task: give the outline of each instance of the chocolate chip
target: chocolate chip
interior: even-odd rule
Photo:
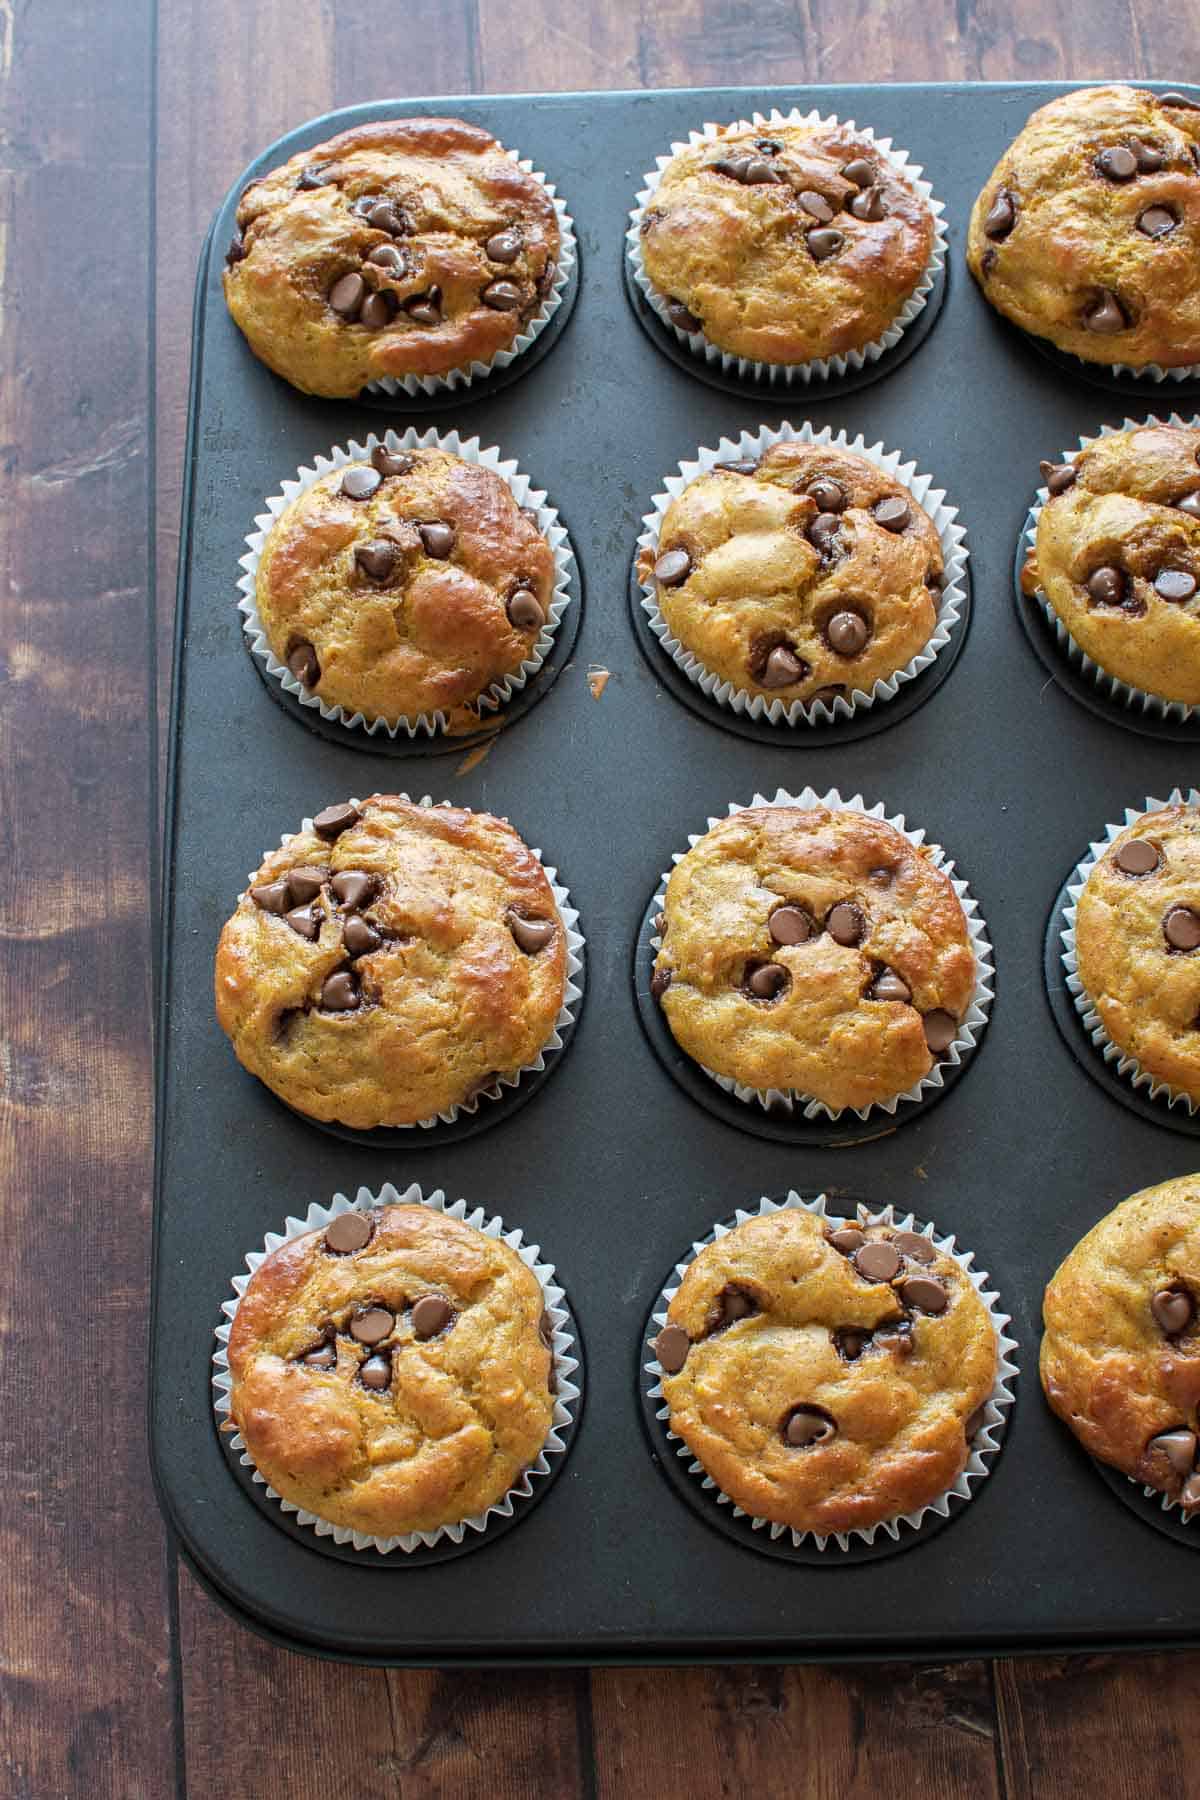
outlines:
[[[876,176],[875,165],[866,158],[856,158],[842,167],[841,172],[844,178],[860,189],[868,188],[874,183]]]
[[[250,892],[252,900],[263,910],[278,915],[284,915],[292,905],[292,901],[288,882],[285,877],[272,883],[251,887]]]
[[[487,240],[485,250],[488,260],[507,266],[518,259],[521,249],[521,241],[517,232],[511,229],[506,229],[496,233]]]
[[[980,264],[981,273],[985,279],[991,275],[998,261],[998,254],[994,247],[989,247],[983,253]]]
[[[844,947],[855,947],[862,943],[867,933],[867,922],[862,910],[855,902],[839,902],[832,907],[825,920],[826,928],[835,942]]]
[[[444,1330],[454,1316],[453,1308],[445,1298],[439,1295],[424,1295],[414,1305],[411,1312],[411,1320],[414,1333],[419,1339],[429,1339]]]
[[[426,553],[434,560],[449,560],[455,547],[456,535],[453,527],[441,520],[429,522],[419,523],[416,528]]]
[[[1088,578],[1086,585],[1089,596],[1094,603],[1102,605],[1115,606],[1122,604],[1126,594],[1126,584],[1123,572],[1114,566],[1107,565],[1098,569]]]
[[[656,931],[660,937],[665,937],[667,932],[668,922],[665,912],[660,911],[655,916],[653,923]]]
[[[351,1011],[360,1007],[361,999],[354,975],[348,970],[338,970],[328,976],[323,983],[320,998],[320,1005],[325,1011],[340,1012]]]
[[[885,968],[878,976],[868,990],[867,998],[876,1001],[897,1002],[906,1003],[911,1001],[911,989],[895,971]]]
[[[372,1237],[374,1226],[370,1215],[360,1211],[349,1211],[339,1215],[330,1223],[325,1234],[325,1247],[336,1255],[350,1254],[364,1248]]]
[[[808,484],[807,492],[817,505],[821,515],[836,515],[844,511],[847,504],[847,494],[840,484],[830,477],[819,476]]]
[[[1145,840],[1133,839],[1121,845],[1114,854],[1113,860],[1121,871],[1132,876],[1144,876],[1156,868],[1159,861],[1159,852],[1154,845]]]
[[[681,1327],[668,1323],[654,1341],[655,1354],[664,1372],[670,1375],[676,1374],[683,1368],[691,1347],[689,1336]]]
[[[1166,207],[1156,206],[1147,209],[1137,218],[1137,229],[1149,238],[1156,239],[1166,236],[1175,229],[1179,222],[1177,216]]]
[[[934,1246],[926,1235],[910,1231],[900,1231],[894,1233],[891,1241],[906,1259],[925,1265],[931,1264],[934,1260],[936,1253]]]
[[[735,460],[718,463],[713,465],[714,471],[727,472],[742,476],[752,476],[757,473],[759,465],[756,461],[747,459],[745,460]]]
[[[1123,145],[1117,145],[1105,149],[1095,158],[1095,166],[1100,173],[1108,179],[1115,182],[1123,182],[1132,178],[1137,172],[1137,159],[1132,150]]]
[[[395,544],[385,539],[376,539],[357,546],[354,553],[356,565],[368,579],[380,585],[386,585],[393,580],[398,573],[401,561],[400,551]]]
[[[819,513],[809,524],[806,535],[809,541],[825,561],[833,556],[836,546],[836,539],[842,523],[840,516],[837,512]]]
[[[779,154],[783,148],[782,142],[772,139],[756,139],[756,148],[765,155],[771,156]]]
[[[814,920],[803,908],[793,905],[785,904],[775,908],[768,918],[768,932],[774,942],[781,945],[796,945],[807,941],[816,934],[818,929]]]
[[[553,1349],[554,1323],[551,1313],[547,1310],[543,1310],[540,1316],[538,1330],[541,1341],[547,1349]]]
[[[660,968],[656,967],[651,977],[650,990],[652,997],[657,1000],[661,1000],[671,983],[673,971],[666,967]]]
[[[800,190],[796,197],[801,209],[822,224],[829,224],[835,215],[835,210],[822,194],[814,190]]]
[[[782,965],[772,962],[758,963],[747,969],[745,979],[745,991],[755,999],[770,1002],[777,1000],[791,984],[790,972]]]
[[[321,915],[310,906],[303,906],[289,911],[285,916],[285,921],[291,929],[307,941],[315,941],[319,935]]]
[[[1159,1452],[1164,1455],[1174,1471],[1182,1478],[1191,1474],[1195,1462],[1197,1446],[1197,1434],[1185,1427],[1178,1427],[1153,1436],[1147,1445],[1147,1453]]]
[[[375,468],[364,465],[353,465],[345,470],[339,489],[344,496],[356,501],[365,501],[375,493],[381,484],[381,477]]]
[[[358,821],[361,816],[358,809],[349,803],[327,807],[313,818],[313,828],[317,835],[327,841],[333,841],[343,832]]]
[[[885,1240],[873,1240],[862,1245],[855,1253],[852,1260],[858,1273],[864,1278],[872,1282],[890,1282],[899,1273],[902,1266],[902,1257],[891,1243]]]
[[[1089,303],[1083,314],[1083,324],[1088,330],[1101,335],[1112,335],[1128,329],[1128,321],[1120,303],[1111,290],[1103,289],[1098,298]]]
[[[1176,1336],[1187,1330],[1194,1316],[1194,1305],[1188,1290],[1177,1287],[1160,1290],[1151,1297],[1150,1309],[1156,1322],[1167,1336]]]
[[[506,922],[517,946],[525,953],[531,955],[536,954],[552,941],[556,928],[555,921],[547,919],[527,918],[511,911],[506,916]]]
[[[837,1428],[834,1420],[825,1410],[817,1407],[800,1405],[792,1409],[785,1419],[782,1429],[783,1440],[791,1447],[809,1447],[831,1439],[836,1435]]]
[[[359,1378],[364,1386],[373,1391],[383,1391],[391,1384],[391,1359],[386,1355],[378,1354],[365,1360],[359,1369]]]
[[[385,231],[393,235],[400,235],[408,231],[408,222],[404,215],[392,202],[385,200],[372,205],[365,215],[367,223],[374,229]]]
[[[320,668],[314,645],[303,639],[289,651],[287,657],[287,666],[292,676],[307,688],[315,687],[320,678]]]
[[[722,1330],[742,1319],[755,1315],[760,1310],[755,1296],[735,1284],[730,1282],[719,1293],[706,1319],[706,1328],[710,1333]]]
[[[396,1322],[394,1314],[388,1309],[381,1307],[372,1307],[365,1310],[352,1319],[349,1326],[350,1335],[358,1342],[371,1345],[381,1342],[393,1331]]]
[[[302,170],[296,182],[297,191],[310,191],[326,185],[325,172],[329,168],[329,163],[316,163],[305,166]]]
[[[1200,111],[1200,102],[1193,98],[1180,92],[1173,90],[1157,96],[1159,105],[1171,108]]]
[[[355,199],[352,203],[350,209],[352,215],[365,222],[373,208],[379,201],[379,195],[365,194]]]
[[[1176,504],[1176,509],[1195,519],[1200,519],[1200,493],[1194,492],[1182,497]]]
[[[842,1328],[833,1333],[834,1345],[839,1354],[848,1361],[858,1360],[871,1341],[871,1334],[869,1330],[854,1328]]]
[[[1167,160],[1165,152],[1141,139],[1132,136],[1129,141],[1140,173],[1156,172],[1162,168]]]
[[[679,300],[668,298],[665,309],[672,324],[678,329],[690,335],[694,335],[702,330],[702,322]]]
[[[747,185],[778,184],[784,179],[762,158],[751,158],[746,163],[740,179]]]
[[[310,866],[300,866],[289,871],[287,881],[293,903],[299,905],[311,901],[317,897],[329,875],[328,870]]]
[[[945,1311],[949,1303],[949,1294],[941,1281],[930,1275],[917,1275],[910,1277],[900,1284],[898,1292],[906,1305],[927,1314],[938,1315]]]
[[[377,885],[377,877],[362,871],[350,870],[339,872],[332,877],[331,886],[334,896],[348,910],[358,909],[368,903],[375,893]]]
[[[831,1234],[829,1240],[830,1244],[843,1255],[848,1257],[867,1243],[866,1234],[856,1226],[843,1225]]]
[[[1200,947],[1200,913],[1188,906],[1178,905],[1168,909],[1163,921],[1164,935],[1171,948],[1183,952],[1190,952]]]
[[[330,308],[344,320],[351,321],[356,319],[367,290],[363,277],[354,271],[341,276],[330,290],[327,297]]]
[[[366,258],[366,262],[395,276],[401,276],[408,268],[408,259],[404,251],[392,244],[381,244],[370,251]],[[365,305],[362,314],[364,323],[368,323]]]
[[[939,1055],[949,1048],[957,1034],[958,1027],[955,1018],[947,1011],[940,1009],[934,1009],[924,1015],[923,1022],[925,1039],[929,1049],[934,1055]]]
[[[524,303],[522,291],[516,284],[503,280],[498,280],[489,284],[482,291],[480,298],[485,305],[492,309],[502,311],[519,311]]]
[[[415,464],[412,455],[389,449],[386,445],[380,444],[373,449],[371,455],[372,466],[383,477],[397,476],[409,473]]]
[[[691,571],[691,559],[687,551],[681,548],[674,548],[659,556],[654,566],[655,578],[661,586],[668,587],[678,586],[687,578]]]
[[[227,266],[232,267],[246,257],[247,250],[244,238],[241,232],[237,231],[232,238],[227,249],[225,260]]]
[[[872,509],[873,516],[878,524],[894,534],[903,531],[910,521],[913,514],[909,505],[901,496],[892,496],[879,501]]]
[[[1196,578],[1186,571],[1167,569],[1159,572],[1154,581],[1154,589],[1162,599],[1174,602],[1182,602],[1191,599],[1196,592],[1197,586]]]
[[[536,596],[528,589],[522,588],[513,593],[506,604],[506,614],[513,627],[520,631],[528,631],[538,629],[545,623],[546,614]]]
[[[1056,496],[1070,489],[1076,483],[1077,471],[1071,462],[1057,464],[1044,460],[1039,465],[1041,474],[1051,496]]]
[[[356,914],[352,914],[346,919],[343,929],[343,947],[348,955],[356,957],[370,953],[379,948],[383,941],[381,935],[367,920]]]
[[[803,680],[809,674],[809,666],[785,645],[776,645],[768,654],[759,682],[762,687],[770,689],[791,686]]]
[[[829,645],[837,654],[849,657],[859,655],[871,637],[870,628],[866,620],[857,612],[846,610],[833,615],[826,626],[825,635]]]
[[[1014,228],[1017,220],[1017,207],[1015,196],[1006,189],[998,192],[984,220],[983,229],[985,236],[992,240],[1000,241],[1006,238]]]
[[[416,322],[424,325],[435,326],[441,323],[441,292],[439,287],[433,285],[425,295],[415,297],[404,306],[408,316]]]
[[[1184,1509],[1189,1511],[1200,1505],[1200,1474],[1192,1474],[1184,1484],[1180,1492],[1179,1498]]]
[[[877,1329],[873,1335],[873,1341],[877,1347],[890,1351],[899,1356],[906,1357],[912,1354],[913,1344],[910,1320],[904,1319]]]
[[[830,258],[841,248],[844,242],[844,234],[838,230],[826,227],[811,229],[807,234],[806,240],[809,251],[815,261],[821,262]]]
[[[886,217],[887,209],[882,188],[876,186],[852,197],[848,204],[848,211],[856,218],[862,221],[876,222]]]
[[[335,1346],[331,1343],[325,1343],[304,1355],[300,1360],[307,1366],[319,1369],[328,1369],[336,1367],[337,1355]]]
[[[369,329],[376,330],[386,327],[391,321],[398,309],[398,303],[393,295],[384,291],[378,291],[369,295],[363,304],[360,315],[360,322]]]

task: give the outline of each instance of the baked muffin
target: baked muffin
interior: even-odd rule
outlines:
[[[559,226],[550,194],[488,132],[460,120],[420,117],[355,126],[252,182],[242,195],[224,277],[226,303],[256,356],[304,393],[349,398],[382,377],[439,376],[491,359],[514,344],[551,291],[560,247]]]
[[[663,911],[664,928],[652,983],[673,1036],[684,1051],[707,1069],[756,1090],[791,1090],[834,1108],[861,1108],[899,1096],[926,1077],[954,1042],[975,990],[976,961],[964,912],[948,876],[895,826],[856,811],[782,806],[745,809],[719,822],[684,855],[668,881]]]
[[[377,1538],[433,1529],[479,1515],[499,1501],[539,1453],[553,1424],[551,1326],[535,1275],[508,1244],[428,1206],[397,1204],[340,1214],[326,1228],[291,1239],[265,1258],[251,1278],[234,1316],[228,1343],[230,1415],[256,1468],[281,1497],[331,1523]]]
[[[848,1224],[787,1208],[749,1220],[705,1247],[687,1269],[655,1344],[670,1423],[720,1489],[753,1517],[824,1535],[869,1527],[928,1505],[953,1486],[967,1463],[970,1444],[997,1376],[997,1335],[985,1305],[963,1268],[923,1235],[877,1224]]]
[[[967,254],[969,265],[991,305],[1021,328],[1086,361],[1108,364],[1179,366],[1200,361],[1200,285],[1195,277],[1200,251],[1200,104],[1182,95],[1156,95],[1142,89],[1116,85],[1069,92],[1037,110],[999,161],[971,212]]]
[[[1035,550],[1022,573],[1025,592],[1043,594],[1078,645],[1106,673],[1168,701],[1200,705],[1200,430],[1158,424],[1104,435],[1085,446],[1071,462],[1042,465],[1050,496],[1039,516]]]
[[[672,322],[687,332],[702,331],[707,341],[729,354],[770,364],[798,364],[862,349],[882,337],[920,282],[935,243],[932,209],[873,143],[838,124],[777,123],[764,128],[737,124],[678,152],[666,166],[641,218],[641,252],[646,275],[667,303]]]
[[[1196,1472],[1200,1398],[1200,1334],[1197,1330],[1197,1299],[1200,1294],[1200,1177],[1191,1174],[1142,1191],[1122,1202],[1081,1239],[1056,1271],[1045,1292],[1040,1374],[1049,1404],[1091,1455],[1192,1508],[1200,1504],[1200,1472]]]
[[[1091,870],[1077,904],[1075,931],[1079,980],[1109,1039],[1153,1077],[1200,1103],[1200,809],[1177,803],[1143,816],[1118,835]]]
[[[312,1118],[362,1129],[413,1124],[466,1102],[534,1061],[554,1030],[566,988],[566,934],[543,866],[506,821],[460,808],[420,807],[397,795],[377,794],[361,803],[331,806],[265,858],[219,937],[215,975],[217,1017],[242,1064],[290,1106]]]
[[[260,554],[255,583],[256,608],[272,652],[305,689],[330,706],[391,723],[441,711],[450,715],[451,727],[478,724],[477,701],[532,655],[549,615],[555,580],[554,556],[535,519],[520,508],[506,482],[491,470],[436,447],[399,451],[379,444],[368,462],[354,462],[325,474],[291,501],[272,526]]]
[[[671,633],[703,666],[739,691],[790,706],[871,690],[915,658],[933,633],[943,572],[942,548],[933,522],[905,488],[859,454],[827,446],[784,441],[771,446],[758,461],[725,463],[695,478],[667,508],[657,548],[640,552],[639,577],[656,590],[658,605]]]

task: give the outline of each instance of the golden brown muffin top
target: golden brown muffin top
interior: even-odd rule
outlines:
[[[1190,1174],[1141,1191],[1122,1202],[1081,1239],[1059,1267],[1046,1289],[1040,1367],[1046,1399],[1091,1455],[1191,1506],[1200,1505],[1200,1473],[1195,1473],[1200,1400],[1200,1335],[1197,1331],[1197,1298],[1200,1294],[1200,1176]]]
[[[256,355],[296,387],[313,394],[349,398],[380,377],[443,375],[509,348],[550,292],[561,242],[551,196],[485,130],[450,118],[413,118],[353,127],[252,182],[242,196],[224,278],[226,302]]]
[[[415,805],[402,796],[378,794],[358,804],[329,807],[264,860],[220,935],[215,974],[217,1016],[242,1064],[298,1112],[360,1129],[416,1123],[470,1100],[497,1079],[531,1064],[552,1034],[566,988],[567,938],[545,870],[511,825],[486,813]]]
[[[1075,930],[1079,978],[1110,1039],[1152,1075],[1200,1103],[1200,811],[1184,803],[1145,814],[1119,834],[1091,870],[1078,901]]]
[[[865,691],[905,666],[926,645],[935,625],[944,558],[934,523],[904,486],[854,451],[787,441],[771,446],[759,460],[724,464],[695,478],[667,508],[656,549],[640,552],[639,577],[656,588],[659,608],[672,633],[702,664],[736,689],[790,706]]]
[[[884,820],[849,809],[778,807],[747,808],[717,823],[678,863],[666,888],[664,941],[656,959],[654,985],[672,1034],[683,1049],[706,1068],[752,1088],[790,1090],[820,1099],[830,1108],[865,1107],[905,1092],[927,1075],[955,1038],[975,987],[976,963],[966,919],[950,879],[931,854]]]
[[[1200,249],[1200,106],[1183,96],[1157,96],[1144,89],[1115,85],[1067,93],[1035,111],[998,163],[973,208],[966,257],[989,302],[1018,326],[1083,359],[1112,364],[1178,366],[1200,361],[1200,285],[1195,278]]]
[[[731,354],[773,364],[801,363],[862,348],[880,338],[918,285],[935,242],[933,216],[925,201],[874,144],[839,125],[772,124],[768,126],[734,125],[672,156],[642,216],[642,253],[646,273],[659,292],[677,304],[671,314],[684,330],[702,329],[708,341]]]
[[[722,1491],[753,1516],[822,1535],[864,1528],[930,1504],[954,1484],[966,1463],[979,1412],[993,1390],[998,1360],[996,1333],[986,1307],[962,1266],[922,1235],[879,1224],[855,1225],[787,1209],[749,1220],[702,1249],[684,1276],[656,1344],[671,1424]]]
[[[337,1216],[328,1227],[287,1241],[261,1262],[238,1305],[229,1337],[230,1414],[257,1469],[283,1498],[323,1519],[367,1535],[385,1537],[438,1528],[483,1513],[504,1495],[542,1448],[552,1424],[550,1328],[542,1287],[509,1245],[428,1206],[399,1204]]]

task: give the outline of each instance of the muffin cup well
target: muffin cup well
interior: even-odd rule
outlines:
[[[490,470],[507,484],[518,504],[536,512],[538,528],[552,549],[556,576],[545,625],[521,666],[488,687],[474,704],[482,724],[538,673],[553,646],[555,633],[570,602],[574,556],[568,537],[544,491],[535,488],[513,460],[503,460],[498,449],[481,447],[479,438],[461,439],[456,431],[445,433],[411,427],[400,434],[391,429],[331,449],[282,483],[281,491],[265,499],[266,511],[255,516],[255,529],[245,537],[246,550],[239,560],[239,606],[247,645],[262,670],[302,706],[313,710],[328,723],[365,733],[433,737],[451,732],[451,715],[445,711],[369,720],[360,712],[350,714],[340,705],[332,706],[303,686],[273,652],[257,608],[256,585],[261,554],[272,528],[289,505],[323,476],[352,462],[367,461],[378,445],[393,451],[436,448]]]
[[[945,582],[938,598],[935,627],[925,645],[907,664],[886,678],[876,680],[869,692],[859,689],[831,701],[786,703],[738,688],[711,671],[672,634],[660,608],[655,581],[642,582],[642,609],[657,640],[682,672],[711,700],[749,718],[792,728],[849,719],[853,714],[894,698],[901,687],[931,666],[963,618],[968,555],[965,529],[958,522],[958,509],[946,504],[945,491],[934,487],[932,477],[917,472],[915,462],[902,462],[900,451],[885,451],[881,441],[869,446],[861,434],[851,439],[844,430],[815,429],[807,422],[796,428],[786,421],[779,427],[744,432],[737,438],[723,438],[715,449],[700,448],[694,458],[680,463],[677,474],[666,477],[663,492],[653,496],[652,511],[644,516],[637,549],[656,550],[669,506],[690,483],[722,462],[760,458],[775,443],[794,442],[831,447],[860,455],[905,488],[928,513],[938,532],[944,560]]]
[[[1200,720],[1200,707],[1167,699],[1132,685],[1109,673],[1082,649],[1043,591],[1039,587],[1035,597],[1060,650],[1078,673],[1092,682],[1105,697],[1134,712],[1174,724]],[[1200,429],[1200,417],[1185,418],[1176,412],[1165,419],[1151,417],[1136,421],[1126,418],[1121,426],[1102,425],[1099,432],[1089,437],[1081,437],[1075,449],[1062,453],[1059,462],[1072,464],[1081,452],[1099,439],[1124,431],[1164,425],[1182,428]],[[1044,485],[1039,487],[1023,533],[1023,542],[1027,553],[1035,550],[1038,525],[1042,510],[1049,500],[1049,490]]]
[[[381,377],[367,384],[364,393],[387,396],[403,394],[411,398],[429,397],[468,388],[477,380],[512,365],[539,337],[563,304],[565,292],[577,264],[577,247],[572,219],[555,188],[540,171],[535,171],[532,160],[521,158],[515,150],[505,149],[503,153],[525,173],[540,183],[553,205],[559,226],[560,246],[552,286],[539,307],[510,347],[496,352],[489,360],[474,360],[465,368],[454,369],[442,375]]]
[[[916,1103],[945,1084],[941,1065],[959,1066],[976,1046],[987,1020],[993,997],[993,954],[986,926],[965,882],[954,875],[955,865],[938,845],[928,845],[932,861],[949,879],[962,908],[975,960],[976,980],[972,996],[953,1042],[925,1077],[908,1090],[863,1108],[831,1108],[824,1101],[792,1090],[756,1090],[696,1062],[696,1066],[725,1092],[743,1103],[771,1111],[799,1112],[806,1120],[825,1119],[836,1121],[849,1112],[864,1121],[877,1111],[894,1117],[902,1102]],[[903,815],[887,816],[882,802],[868,807],[860,794],[844,801],[836,788],[821,795],[808,786],[795,796],[780,788],[771,799],[757,793],[748,804],[729,803],[726,816],[761,807],[827,808],[853,811],[888,822],[918,848],[924,845],[925,829],[907,827]],[[661,910],[672,870],[662,874],[653,905]],[[706,833],[692,833],[687,837],[690,850]],[[657,932],[651,939],[656,956],[663,943]],[[687,851],[673,853],[672,864],[680,863]],[[720,820],[710,816],[706,830],[712,830]]]
[[[871,128],[813,111],[803,115],[797,108],[785,114],[774,108],[769,115],[758,113],[727,126],[711,122],[689,133],[687,142],[675,142],[644,177],[626,235],[627,253],[633,280],[660,322],[690,354],[726,375],[774,386],[802,386],[859,371],[894,347],[925,306],[945,262],[947,237],[943,203],[934,198],[930,185],[922,179],[922,169],[888,138],[877,137]],[[644,214],[658,189],[664,170],[676,155],[707,142],[714,142],[724,130],[761,130],[794,125],[831,129],[844,125],[889,162],[893,168],[925,202],[933,216],[934,234],[929,259],[918,283],[882,336],[861,348],[799,364],[776,364],[739,357],[710,344],[702,332],[687,333],[672,323],[666,301],[652,283],[644,267],[641,232]]]
[[[1104,837],[1091,843],[1087,855],[1078,863],[1067,884],[1067,902],[1063,909],[1062,962],[1066,972],[1066,985],[1086,1033],[1108,1063],[1136,1090],[1146,1089],[1151,1100],[1165,1100],[1170,1108],[1180,1107],[1191,1118],[1200,1113],[1200,1105],[1184,1092],[1146,1071],[1135,1057],[1118,1047],[1108,1035],[1079,975],[1076,941],[1076,921],[1079,900],[1091,872],[1118,836],[1146,814],[1177,804],[1200,808],[1200,790],[1175,788],[1165,800],[1149,797],[1141,808],[1127,808],[1122,822],[1106,824]]]
[[[911,1213],[899,1213],[890,1205],[875,1209],[859,1202],[854,1213],[859,1224],[881,1224],[901,1230],[917,1231],[957,1262],[985,1303],[997,1336],[997,1374],[963,1472],[949,1489],[916,1511],[897,1515],[871,1526],[825,1535],[752,1516],[724,1493],[669,1425],[670,1410],[661,1386],[663,1371],[654,1353],[654,1335],[667,1321],[667,1310],[689,1266],[706,1246],[751,1219],[785,1210],[804,1210],[818,1217],[845,1218],[847,1207],[823,1194],[808,1200],[792,1189],[781,1202],[762,1197],[757,1207],[737,1210],[732,1224],[718,1223],[706,1239],[694,1242],[663,1287],[652,1309],[648,1333],[650,1360],[642,1364],[648,1399],[658,1403],[655,1414],[668,1444],[719,1506],[731,1508],[731,1518],[744,1522],[746,1544],[756,1547],[753,1533],[763,1533],[769,1545],[785,1538],[792,1548],[849,1550],[856,1544],[874,1547],[878,1534],[884,1534],[896,1548],[906,1548],[899,1531],[903,1524],[918,1532],[922,1525],[950,1517],[953,1503],[965,1503],[991,1467],[983,1458],[997,1455],[1014,1397],[1016,1342],[1004,1329],[1011,1323],[985,1271],[972,1269],[974,1253],[957,1248],[954,1236],[943,1236],[931,1225],[919,1225]]]
[[[217,1348],[213,1355],[213,1403],[219,1431],[230,1433],[230,1392],[232,1385],[227,1352],[231,1325],[252,1275],[269,1254],[288,1241],[326,1227],[338,1215],[396,1204],[420,1204],[462,1221],[509,1245],[538,1279],[554,1329],[552,1343],[555,1403],[550,1430],[537,1459],[523,1470],[517,1482],[485,1512],[436,1529],[384,1537],[363,1534],[312,1514],[279,1495],[258,1471],[239,1431],[230,1436],[230,1445],[257,1484],[295,1520],[340,1545],[387,1554],[396,1549],[408,1553],[447,1541],[460,1546],[468,1532],[483,1534],[493,1520],[513,1517],[515,1501],[531,1497],[534,1482],[555,1473],[551,1459],[562,1455],[578,1415],[581,1386],[575,1379],[580,1367],[562,1287],[554,1283],[555,1265],[542,1261],[539,1245],[524,1243],[521,1229],[509,1229],[499,1216],[488,1217],[481,1206],[468,1211],[464,1198],[449,1204],[441,1188],[426,1196],[416,1183],[400,1193],[388,1182],[377,1195],[360,1186],[353,1202],[339,1192],[326,1207],[313,1203],[303,1219],[287,1216],[282,1232],[267,1232],[262,1249],[249,1252],[244,1260],[250,1273],[232,1276],[235,1298],[221,1303],[227,1322],[216,1327]]]
[[[535,1060],[524,1066],[514,1075],[499,1075],[491,1086],[482,1090],[471,1100],[458,1103],[437,1114],[409,1124],[391,1125],[378,1129],[410,1131],[429,1130],[440,1124],[449,1124],[464,1114],[474,1115],[484,1103],[502,1098],[504,1090],[514,1090],[525,1077],[543,1073],[547,1053],[561,1051],[564,1041],[561,1033],[575,1025],[575,1010],[582,991],[573,978],[582,971],[585,940],[578,928],[578,911],[571,904],[568,890],[558,881],[556,868],[543,866],[566,937],[566,979],[562,1004],[551,1033],[541,1047]],[[397,798],[424,808],[450,808],[453,803],[446,801],[435,802],[428,794],[415,802],[404,792]],[[320,1128],[326,1128],[327,1122],[313,1118],[292,1107],[299,1117]],[[312,830],[311,817],[302,819],[301,832],[306,833]],[[239,903],[254,880],[256,870],[247,876],[247,888],[238,897]],[[287,845],[295,834],[281,835],[280,847]],[[542,864],[541,851],[530,846],[531,854]],[[349,804],[359,807],[361,800],[352,796]]]

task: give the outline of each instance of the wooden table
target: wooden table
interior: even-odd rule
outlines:
[[[743,0],[729,7],[674,0],[634,8],[613,0],[418,0],[405,6],[310,0],[158,0],[0,0],[3,384],[0,633],[0,836],[6,846],[0,919],[0,1180],[6,1229],[0,1286],[5,1385],[0,1587],[4,1668],[0,1793],[21,1800],[61,1795],[317,1800],[411,1797],[818,1795],[1200,1795],[1200,1762],[1192,1752],[1200,1656],[1102,1657],[930,1666],[436,1675],[338,1667],[281,1652],[234,1626],[195,1584],[159,1520],[145,1460],[143,1418],[151,1170],[150,869],[159,780],[150,753],[152,716],[165,708],[193,280],[200,239],[216,201],[253,152],[290,126],[329,107],[390,95],[610,87],[1005,77],[1196,76],[1197,0],[1144,20],[1126,4],[976,6],[973,0]]]

